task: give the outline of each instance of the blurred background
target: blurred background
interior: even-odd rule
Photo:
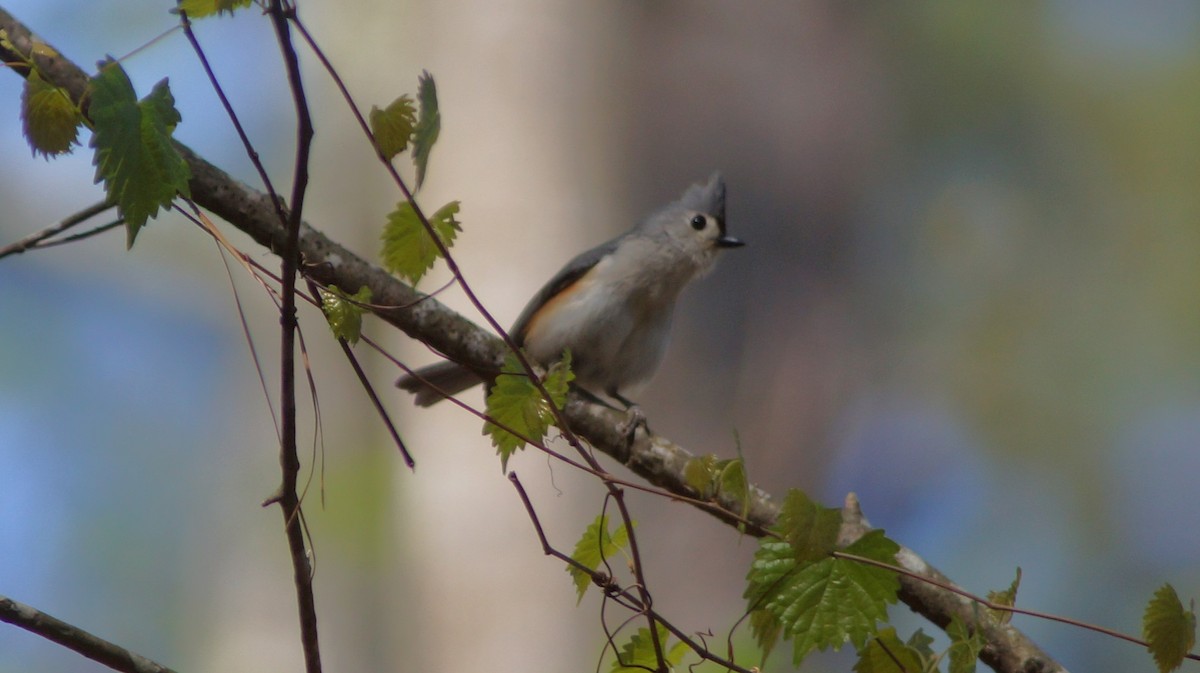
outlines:
[[[832,506],[856,491],[870,520],[977,593],[1006,586],[1024,568],[1020,604],[1138,634],[1143,603],[1166,580],[1186,598],[1200,595],[1200,515],[1194,492],[1200,465],[1200,188],[1200,5],[1188,2],[897,3],[665,1],[360,2],[302,4],[300,13],[364,108],[413,92],[422,68],[436,76],[444,123],[420,200],[432,207],[460,198],[464,231],[454,251],[470,282],[503,324],[574,253],[610,237],[719,167],[729,183],[729,232],[750,241],[683,297],[665,366],[640,400],[655,430],[695,452],[734,457],[739,441],[752,479],[777,496],[797,486]],[[211,240],[177,216],[160,216],[126,253],[123,232],[0,260],[0,591],[182,671],[301,669],[290,567],[278,509],[259,507],[279,482],[274,428],[240,327],[229,277]],[[448,405],[420,412],[389,386],[398,371],[359,345],[419,467],[406,470],[315,310],[301,316],[320,397],[322,434],[315,440],[310,404],[302,428],[323,653],[329,670],[594,671],[603,643],[595,594],[577,607],[567,573],[540,553],[531,525],[475,419]],[[720,643],[744,609],[740,589],[755,542],[683,505],[632,497],[656,606],[688,631],[711,631]],[[303,61],[318,128],[306,219],[370,259],[377,258],[383,216],[400,200],[325,76],[307,53]],[[257,10],[200,22],[196,30],[277,185],[289,185],[294,119],[272,32]],[[100,198],[87,149],[54,162],[32,157],[20,133],[18,76],[0,76],[0,245],[52,224]],[[2,5],[81,66],[136,50],[175,25],[167,0],[9,0]],[[176,137],[255,187],[259,183],[184,38],[177,30],[123,62],[141,96],[167,76],[183,118]],[[529,451],[509,462],[528,487],[553,543],[567,550],[604,504],[599,487]],[[1153,670],[1141,648],[1065,626],[1017,618],[1014,622],[1072,670]],[[0,672],[105,670],[26,632],[0,626]],[[245,305],[274,403],[277,374],[277,316],[259,288],[235,268],[232,283]],[[433,353],[371,319],[365,329],[413,366],[434,361]],[[805,671],[849,671],[846,653],[812,658]],[[262,263],[276,260],[242,236],[231,235]],[[778,648],[770,669],[790,669],[789,647]],[[903,635],[922,625],[894,607]],[[439,298],[466,312],[460,292],[450,289]],[[422,283],[430,291],[448,278],[441,270]]]

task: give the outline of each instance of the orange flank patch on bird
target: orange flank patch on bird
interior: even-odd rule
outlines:
[[[583,289],[591,284],[591,273],[582,276],[574,282],[564,288],[544,303],[536,312],[530,320],[522,336],[524,341],[537,340],[536,336],[545,316],[553,315]]]
[[[523,333],[519,335],[524,343],[536,342],[540,331],[546,328],[545,316],[563,315],[559,311],[576,298],[580,292],[592,285],[605,269],[612,265],[611,258],[604,258],[578,277],[575,281],[564,287],[544,302],[529,320]]]

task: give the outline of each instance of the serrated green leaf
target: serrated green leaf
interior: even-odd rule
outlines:
[[[602,564],[628,546],[628,533],[623,523],[611,535],[608,531],[608,517],[600,514],[593,523],[589,525],[575,547],[571,557],[593,571],[598,570]],[[581,601],[587,589],[592,583],[591,575],[569,564],[566,569],[572,577],[577,591],[577,603]]]
[[[658,661],[649,629],[643,626],[622,647],[618,656],[614,661],[611,668],[612,673],[643,673],[658,670]],[[672,646],[668,647],[670,634],[664,626],[657,625],[660,645],[663,649],[664,658],[669,670],[679,665],[688,649],[685,643],[679,642]]]
[[[369,114],[369,120],[371,131],[385,158],[391,159],[405,150],[413,134],[416,121],[415,109],[412,98],[406,94],[397,98],[383,110],[373,106]]]
[[[435,82],[432,76],[426,70],[419,79],[418,99],[420,110],[418,120],[413,132],[413,161],[416,168],[416,183],[418,190],[423,182],[431,151],[439,136],[441,123]]]
[[[785,541],[765,537],[761,542],[747,577],[748,585],[743,597],[747,598],[751,630],[761,650],[764,663],[783,632],[783,625],[775,612],[767,608],[767,602],[777,594],[784,582],[797,566],[796,560],[791,545]]]
[[[381,260],[386,269],[405,278],[415,285],[433,265],[440,255],[440,251],[422,224],[410,202],[404,201],[398,204],[396,210],[389,214],[382,236]],[[460,208],[460,201],[451,201],[427,218],[445,247],[451,247],[458,233],[462,229],[455,217]]]
[[[247,7],[252,4],[252,0],[180,0],[178,9],[185,11],[190,19],[203,18],[212,15],[227,12],[232,15],[235,9]]]
[[[1018,567],[1013,581],[1008,588],[1002,591],[989,591],[986,599],[995,604],[1009,606],[1015,606],[1016,599],[1022,575],[1022,569]],[[995,620],[1002,624],[1006,624],[1010,622],[1013,614],[1011,611],[990,609],[988,611]]]
[[[865,621],[872,616],[881,621],[886,620],[887,605],[896,603],[900,585],[896,572],[847,559],[835,559],[838,564],[843,564],[846,575],[855,586],[857,594],[862,598],[862,617]],[[889,564],[896,564],[896,555],[900,550],[900,546],[885,535],[883,530],[876,529],[868,532],[843,550],[846,553]],[[852,632],[851,637],[852,642],[857,642]],[[875,629],[873,623],[869,629]]]
[[[1184,660],[1185,656],[1195,644],[1196,634],[1196,616],[1193,609],[1185,609],[1173,586],[1165,583],[1154,595],[1147,605],[1143,619],[1143,637],[1148,643],[1148,650],[1152,655],[1159,670],[1163,673],[1179,668]]]
[[[41,153],[47,158],[69,152],[72,146],[78,144],[78,128],[82,121],[82,117],[66,91],[43,80],[36,69],[32,69],[25,81],[22,97],[21,116],[24,134],[34,154]]]
[[[894,628],[888,627],[880,630],[860,651],[858,660],[852,669],[857,673],[919,673],[928,667],[928,660],[919,650],[900,640]]]
[[[156,84],[149,95],[138,102],[131,83],[119,64],[109,61],[101,65],[100,73],[91,80],[89,112],[95,130],[90,144],[95,150],[96,182],[104,182],[109,198],[114,201],[127,226],[127,246],[131,247],[138,232],[148,218],[156,216],[160,208],[168,208],[177,194],[189,196],[190,169],[172,143],[171,135],[180,118],[166,78]]]
[[[952,641],[948,651],[949,659],[948,673],[975,673],[978,657],[986,643],[984,637],[979,633],[968,628],[964,622],[955,614],[946,629],[947,634]]]
[[[824,507],[815,503],[799,490],[793,489],[788,492],[783,504],[774,530],[793,546],[798,561],[808,561],[827,557],[835,548],[841,521],[840,510]]]
[[[322,304],[322,308],[335,338],[344,339],[352,345],[356,344],[361,335],[361,328],[362,316],[365,311],[359,304],[369,303],[372,297],[372,293],[369,287],[363,286],[356,294],[348,295],[334,284],[327,289],[319,289]]]
[[[487,415],[496,422],[485,422],[483,433],[490,436],[502,461],[502,470],[506,470],[507,460],[516,450],[525,447],[526,441],[515,432],[532,441],[539,442],[544,438],[554,419],[551,407],[527,376],[514,355],[508,355],[493,387],[486,398]],[[570,351],[564,353],[564,358],[550,367],[543,379],[543,385],[556,406],[560,408],[565,401],[569,383],[575,376],[570,370]]]
[[[756,642],[762,652],[762,661],[764,665],[777,643],[783,628],[776,616],[768,610],[754,610],[750,615],[750,626]]]
[[[828,527],[823,510],[797,491],[786,498],[780,517],[782,528],[786,509],[788,530],[804,545],[799,547],[790,542],[770,539],[762,541],[751,566],[746,594],[750,611],[763,610],[775,615],[784,638],[793,640],[795,665],[799,666],[804,657],[813,649],[839,649],[847,640],[860,649],[874,632],[876,623],[886,619],[888,604],[896,601],[899,582],[894,573],[858,562],[830,556],[836,539],[827,541],[828,532],[812,533]],[[891,563],[900,547],[877,530],[868,533],[845,549],[845,553]],[[750,624],[761,644],[768,633],[757,630],[753,613]],[[813,556],[816,548],[829,548],[824,556]],[[766,625],[770,620],[759,618]]]
[[[785,583],[776,599],[767,603],[767,609],[775,612],[784,628],[784,637],[793,640],[793,662],[797,667],[812,649],[839,649],[848,641],[856,641],[860,646],[864,643],[879,616],[862,614],[872,605],[861,600],[861,595],[846,590],[845,568],[832,559],[825,559],[807,565],[796,574],[792,580]]]

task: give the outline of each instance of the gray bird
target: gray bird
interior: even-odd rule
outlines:
[[[720,173],[714,173],[705,184],[691,185],[678,200],[663,207],[620,236],[575,256],[530,300],[508,333],[538,365],[548,366],[562,357],[565,349],[571,350],[575,384],[593,394],[605,394],[628,407],[634,406],[622,393],[649,380],[661,362],[668,339],[674,307],[681,291],[689,282],[710,272],[721,249],[743,246],[743,241],[727,236],[725,218],[725,185]],[[483,381],[482,377],[459,364],[448,361],[422,368],[396,382],[399,387],[415,394],[415,403],[426,407]]]

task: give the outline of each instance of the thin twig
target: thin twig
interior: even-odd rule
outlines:
[[[90,238],[102,234],[126,224],[124,218],[119,218],[112,221],[85,231],[69,235],[59,239],[45,241],[33,247],[38,249],[54,247],[71,243]]]
[[[320,399],[309,356],[303,330],[297,325],[296,330],[297,342],[312,405],[313,419],[313,435],[311,463],[311,467],[303,488],[298,495],[298,504],[302,506],[305,501],[309,489],[317,473],[321,474],[321,502],[324,507],[324,439]],[[307,525],[305,525],[305,538],[311,541],[312,537],[308,533]],[[303,517],[302,509],[298,506],[297,511],[299,516]],[[316,553],[311,551],[311,547],[307,547],[311,555]],[[297,291],[298,296],[304,294]],[[310,575],[314,574],[310,567]]]
[[[197,225],[212,237],[218,249],[226,272],[243,336],[248,348],[273,425],[278,441],[282,442],[280,424],[274,406],[271,402],[270,393],[252,333],[250,329],[244,308],[225,253],[235,256],[251,274],[267,291],[268,296],[275,302],[275,294],[254,273],[257,263],[232,245],[194,203],[188,202],[194,212],[189,212],[176,204],[175,210]]]
[[[292,561],[300,616],[301,638],[307,673],[320,673],[322,669],[310,562],[307,553],[304,534],[299,522],[300,502],[296,489],[300,465],[296,447],[295,346],[297,323],[295,282],[300,261],[299,234],[304,203],[308,182],[308,162],[314,132],[305,94],[297,55],[291,41],[289,20],[294,17],[294,7],[279,0],[271,0],[268,11],[282,55],[297,117],[297,138],[289,216],[286,222],[287,234],[285,245],[281,253],[282,261],[281,279],[282,283],[281,332],[281,398],[282,442],[280,452],[282,479],[278,500],[282,510]]]
[[[407,466],[411,470],[415,468],[415,462],[408,450],[370,381],[346,339],[339,337],[338,342],[344,354],[354,371],[377,413],[387,429]],[[311,296],[315,298],[320,296],[317,284],[310,279],[306,279]],[[319,309],[322,305],[317,303]]]
[[[22,238],[0,248],[0,259],[10,255],[19,254],[34,248],[39,247],[42,242],[67,230],[113,207],[112,203],[106,200],[92,205],[64,219],[56,224]]]
[[[631,564],[636,583],[636,587],[645,606],[645,613],[649,623],[650,636],[656,655],[662,673],[666,673],[669,667],[666,661],[662,645],[655,626],[655,619],[649,614],[653,604],[644,572],[644,567],[642,563],[636,534],[634,530],[633,521],[624,498],[624,491],[606,479],[605,484],[617,505],[618,510],[626,528],[632,560]],[[594,463],[595,458],[589,455]]]
[[[283,204],[274,187],[257,151],[250,140],[229,100],[212,69],[204,51],[195,35],[186,12],[180,9],[180,19],[183,30],[224,109],[243,145],[244,150],[256,171],[265,188],[280,221],[287,222]]]

